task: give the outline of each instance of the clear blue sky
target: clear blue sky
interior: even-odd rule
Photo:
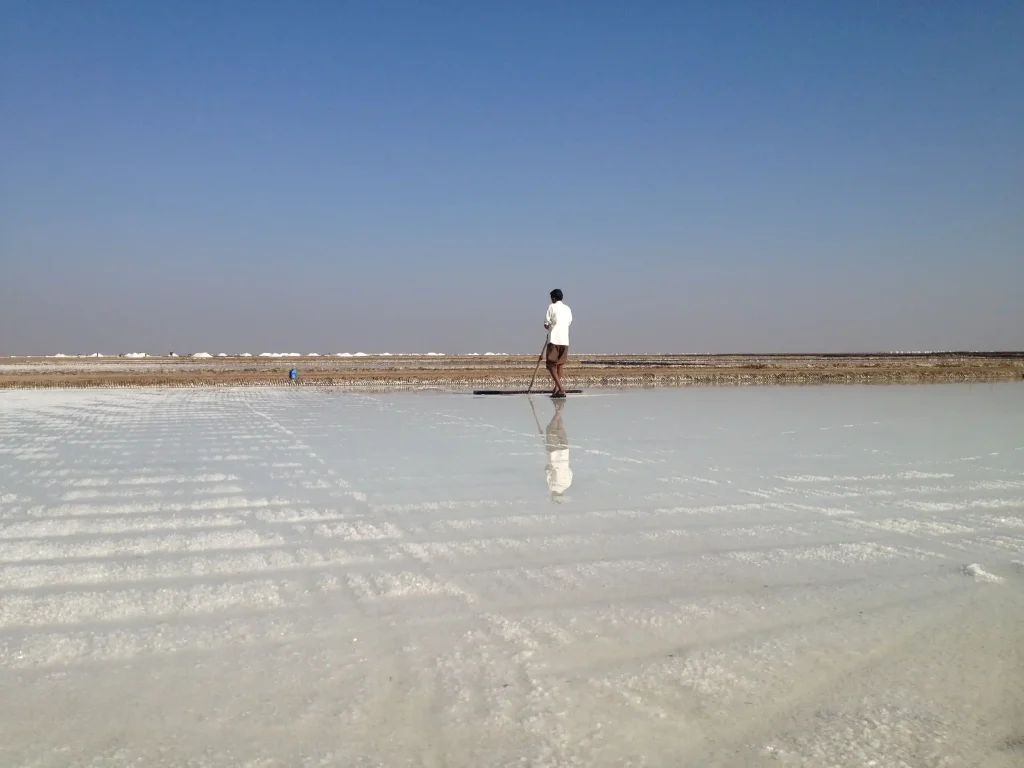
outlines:
[[[1024,347],[1024,3],[1014,0],[867,2],[342,2],[52,2],[5,1],[0,32],[0,354],[150,351],[536,351],[549,289],[561,286],[576,317],[572,340],[577,351],[810,351]]]

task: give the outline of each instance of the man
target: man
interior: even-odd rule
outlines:
[[[563,292],[559,289],[554,289],[550,294],[550,304],[547,311],[544,326],[548,331],[548,336],[545,355],[546,359],[546,367],[555,384],[551,397],[564,398],[566,394],[562,379],[562,372],[568,358],[569,336],[569,327],[572,321],[572,313],[569,307],[563,303]]]

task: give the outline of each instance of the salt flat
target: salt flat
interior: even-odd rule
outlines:
[[[430,393],[369,396],[325,390],[254,389],[9,391],[0,393],[0,760],[3,766],[759,766],[1019,766],[1024,764],[1024,385],[710,389],[594,392],[564,402]]]

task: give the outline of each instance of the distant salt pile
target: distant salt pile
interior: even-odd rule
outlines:
[[[354,356],[350,353],[346,352],[342,353],[335,353],[335,355],[333,356],[340,357],[350,357]]]
[[[486,352],[485,351],[484,356],[508,356],[507,353]]]
[[[384,357],[388,357],[392,356],[392,353],[388,352],[382,352],[384,353],[379,353],[378,357],[379,356]]]
[[[200,353],[195,353],[190,356],[193,358],[211,358],[214,356],[209,353],[205,352],[198,352]]]
[[[258,357],[270,358],[279,357],[280,355],[276,353],[264,352],[263,353],[259,353]]]
[[[135,358],[133,359],[141,358],[145,358],[149,356],[146,352],[132,352],[126,353],[121,356],[127,358]]]
[[[228,355],[229,354],[221,352],[223,353],[219,353],[215,356],[220,357],[228,357]]]
[[[47,357],[58,358],[65,358],[69,356],[67,355],[62,353],[58,353]]]
[[[92,358],[101,358],[105,356],[100,353],[93,353],[85,356],[85,357]]]
[[[444,353],[433,352],[429,352],[425,354],[427,355],[425,356],[435,357],[439,357],[444,356]]]
[[[358,352],[353,355],[355,357],[364,357],[368,356],[367,353],[362,352]]]
[[[253,357],[252,353],[245,352],[247,353],[242,353],[238,356],[241,357]]]
[[[310,357],[318,357],[320,356],[319,353],[313,352],[311,353],[309,353],[305,356]]]

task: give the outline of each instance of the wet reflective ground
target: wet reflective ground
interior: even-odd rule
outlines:
[[[1024,385],[595,391],[563,400],[426,393],[366,396],[327,391],[232,389],[0,392],[0,765],[849,765],[1020,765],[1024,738]]]

